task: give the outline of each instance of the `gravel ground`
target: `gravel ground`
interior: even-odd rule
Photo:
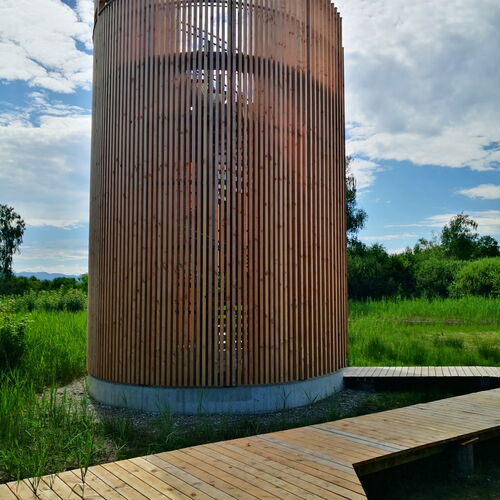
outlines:
[[[176,414],[172,415],[174,426],[180,428],[188,428],[201,421],[216,423],[223,420],[227,425],[237,424],[246,421],[250,418],[257,420],[263,426],[271,425],[275,422],[281,422],[286,421],[291,423],[295,422],[299,423],[309,419],[320,419],[323,415],[326,419],[332,413],[332,398],[324,400],[303,407],[256,415],[184,415]],[[157,418],[158,414],[109,406],[98,402],[90,398],[87,391],[85,377],[74,381],[58,390],[60,396],[64,395],[80,403],[84,400],[98,421],[115,417],[125,417],[131,419],[137,427],[147,427]],[[377,393],[361,390],[345,389],[336,393],[335,402],[335,412],[339,419],[349,414],[362,402]]]

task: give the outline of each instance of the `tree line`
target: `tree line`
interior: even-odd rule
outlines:
[[[439,235],[430,240],[421,238],[413,248],[408,248],[402,253],[391,256],[381,244],[366,245],[358,239],[359,232],[365,225],[367,214],[357,203],[356,180],[349,167],[351,159],[347,157],[346,190],[346,213],[349,298],[358,300],[394,297],[442,297],[466,295],[500,295],[500,251],[498,243],[492,236],[479,236],[477,223],[466,214],[461,213],[452,218],[443,228]],[[19,295],[31,291],[59,290],[76,288],[87,292],[87,274],[78,279],[70,278],[57,278],[51,281],[13,276],[12,267],[13,255],[20,250],[26,225],[20,215],[11,206],[0,204],[0,295]]]
[[[358,240],[358,234],[365,224],[368,214],[358,207],[356,197],[356,181],[348,167],[346,179],[346,200],[348,275],[349,298],[357,300],[376,299],[395,297],[409,298],[414,297],[425,297],[429,298],[470,295],[500,296],[500,249],[497,240],[491,236],[480,236],[477,231],[479,225],[465,213],[458,214],[445,225],[439,235],[430,240],[421,238],[413,248],[407,248],[403,253],[392,255],[380,244],[367,245]],[[346,162],[349,168],[350,159]]]

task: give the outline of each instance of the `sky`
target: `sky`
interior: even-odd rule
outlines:
[[[500,237],[500,1],[496,0],[417,0],[335,0],[343,18],[345,55],[347,151],[354,159],[352,167],[358,183],[358,203],[368,214],[368,221],[359,238],[367,244],[380,242],[391,252],[399,252],[422,237],[432,238],[452,216],[463,211],[479,222],[479,233]],[[92,59],[93,0],[0,0],[0,203],[12,205],[28,224],[20,254],[14,257],[14,270],[80,274],[87,271]]]

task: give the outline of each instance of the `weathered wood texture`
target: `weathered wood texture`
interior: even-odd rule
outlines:
[[[205,445],[92,467],[88,471],[85,489],[85,498],[113,499],[191,498],[214,499],[304,499],[361,500],[367,498],[358,475],[412,461],[454,445],[500,436],[500,389],[496,389],[404,408],[258,436]],[[78,471],[68,471],[57,475],[54,481],[48,476],[41,481],[39,498],[82,498]],[[27,480],[0,485],[0,499],[33,499]]]
[[[346,379],[359,379],[382,378],[392,377],[397,378],[426,378],[430,377],[441,378],[468,378],[491,379],[500,379],[500,367],[478,366],[430,366],[396,367],[349,367],[344,369],[343,376]]]
[[[96,12],[90,230],[88,371],[97,378],[133,384],[184,387],[252,385],[301,380],[334,372],[344,366],[346,354],[346,305],[344,100],[343,57],[340,16],[329,0],[258,0],[236,1],[113,0]]]

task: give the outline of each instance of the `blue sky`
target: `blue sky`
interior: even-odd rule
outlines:
[[[479,222],[479,232],[500,238],[500,2],[496,0],[418,0],[336,0],[345,24],[347,151],[354,156],[353,169],[359,186],[359,203],[370,215],[360,238],[367,243],[380,242],[394,253],[439,230],[454,215],[464,210]],[[28,223],[21,254],[15,256],[15,271],[42,271],[78,274],[87,270],[88,196],[89,175],[93,0],[1,0],[0,9],[0,203],[12,204]]]

